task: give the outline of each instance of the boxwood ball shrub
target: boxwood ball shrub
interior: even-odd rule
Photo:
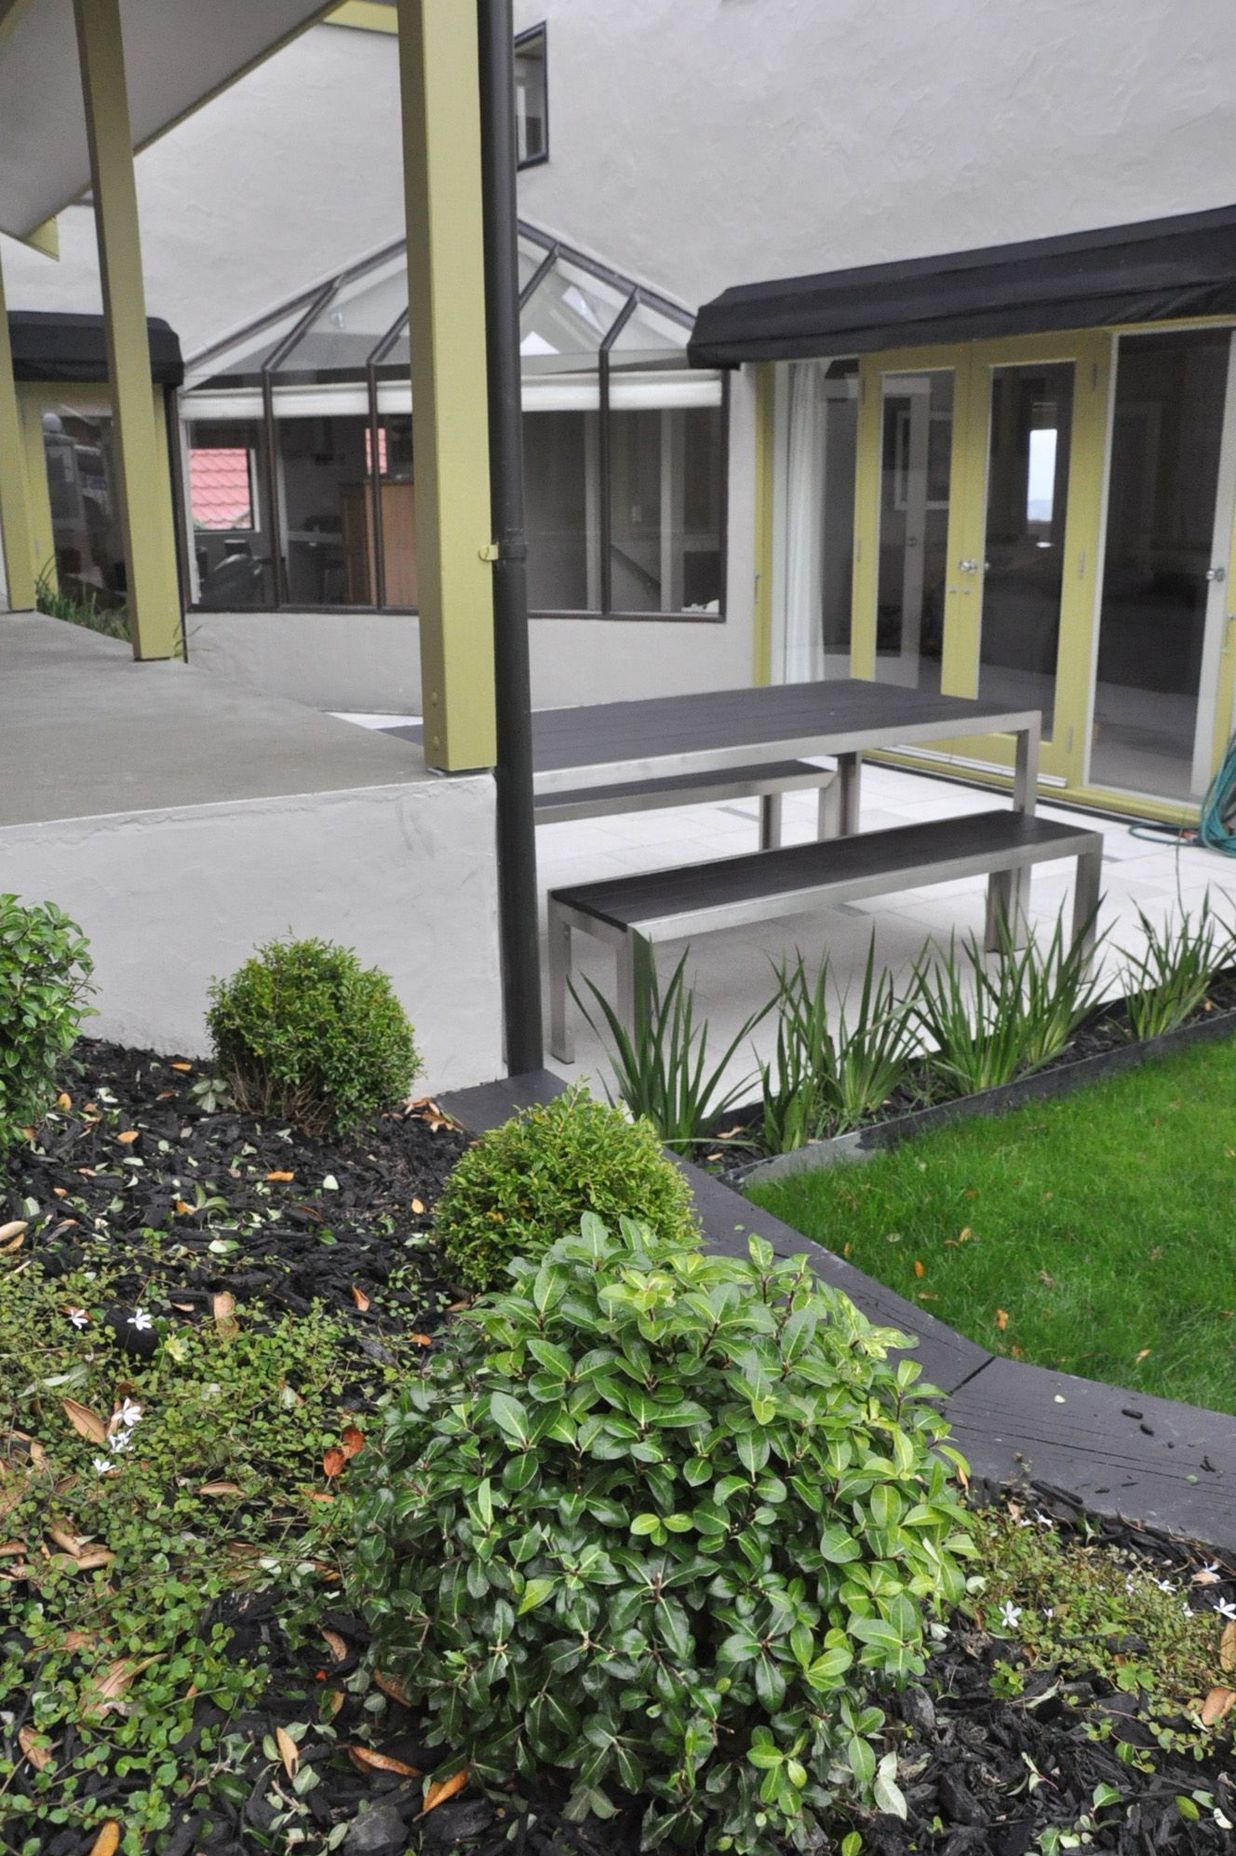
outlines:
[[[545,1104],[527,1108],[499,1128],[489,1131],[463,1156],[449,1178],[435,1212],[435,1229],[458,1280],[468,1287],[482,1290],[504,1280],[507,1264],[520,1255],[539,1255],[555,1240],[577,1229],[585,1211],[615,1223],[623,1217],[638,1217],[659,1233],[693,1243],[697,1237],[690,1190],[681,1171],[666,1157],[651,1123],[628,1119],[621,1109],[596,1101],[580,1086]]]
[[[54,1098],[58,1063],[73,1045],[89,1008],[90,977],[93,967],[85,937],[71,919],[50,902],[24,905],[14,893],[0,894],[0,1152],[14,1141],[20,1128],[39,1121]]]
[[[610,1816],[633,1796],[643,1801],[643,1847],[757,1853],[818,1847],[824,1814],[842,1798],[905,1814],[892,1755],[872,1746],[884,1718],[873,1695],[922,1671],[926,1612],[961,1597],[969,1534],[952,1486],[945,1422],[915,1387],[917,1363],[888,1357],[901,1336],[872,1328],[847,1299],[815,1281],[804,1260],[780,1261],[756,1238],[746,1260],[710,1255],[627,1223],[617,1235],[588,1215],[577,1234],[514,1266],[511,1287],[483,1298],[458,1322],[457,1337],[384,1412],[384,1432],[357,1463],[352,1586],[373,1627],[379,1665],[405,1684],[452,1768],[465,1756],[480,1780],[568,1798],[572,1816]]]
[[[264,946],[229,979],[212,983],[207,1021],[217,1062],[238,1104],[248,1112],[276,1114],[312,1134],[347,1134],[369,1116],[405,1098],[420,1067],[413,1029],[385,973],[362,966],[354,951],[325,941],[282,939]]]

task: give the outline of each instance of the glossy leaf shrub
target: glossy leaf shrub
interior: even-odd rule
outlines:
[[[569,1796],[573,1815],[612,1815],[629,1794],[642,1801],[644,1846],[768,1855],[785,1847],[820,1849],[818,1827],[834,1798],[863,1798],[904,1813],[891,1753],[877,1761],[878,1692],[923,1670],[925,1612],[962,1596],[967,1521],[952,1491],[944,1421],[914,1388],[917,1364],[887,1357],[898,1336],[871,1327],[849,1301],[753,1238],[748,1260],[707,1255],[627,1223],[617,1236],[588,1216],[577,1234],[516,1269],[511,1289],[485,1298],[461,1321],[459,1341],[386,1410],[384,1437],[359,1460],[352,1585],[373,1626],[379,1661],[430,1714],[445,1763],[467,1758],[480,1780]]]
[[[508,1263],[520,1256],[538,1256],[555,1240],[577,1230],[586,1211],[610,1221],[639,1216],[661,1235],[692,1243],[697,1237],[690,1190],[682,1173],[663,1153],[657,1134],[647,1120],[630,1120],[620,1109],[596,1101],[578,1087],[545,1104],[528,1108],[482,1138],[463,1157],[451,1175],[436,1210],[435,1229],[460,1283],[481,1290],[504,1281]]]
[[[262,948],[229,979],[212,984],[207,1022],[217,1062],[239,1106],[247,1112],[276,1114],[310,1133],[347,1134],[367,1118],[405,1098],[420,1067],[412,1028],[387,976],[376,968],[364,968],[353,951],[326,941],[277,940]]]
[[[52,903],[24,904],[12,893],[0,894],[0,1152],[14,1140],[22,1127],[38,1122],[54,1100],[57,1065],[73,1045],[87,1013],[92,965],[87,941],[75,923]]]

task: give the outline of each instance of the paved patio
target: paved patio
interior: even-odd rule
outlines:
[[[828,952],[839,992],[860,976],[874,928],[879,960],[904,979],[927,942],[983,933],[985,881],[969,877],[748,928],[701,936],[691,945],[690,971],[699,1013],[711,1023],[710,1047],[718,1053],[772,989],[772,961],[798,948],[812,965]],[[749,800],[543,825],[537,829],[541,895],[559,886],[751,851],[758,843],[757,801]],[[1184,907],[1195,914],[1209,889],[1213,905],[1236,922],[1236,861],[1210,850],[1135,837],[1127,823],[1041,804],[1043,815],[1099,826],[1106,838],[1101,928],[1109,931],[1102,955],[1104,982],[1115,988],[1120,949],[1142,945],[1137,909],[1159,922]],[[867,763],[863,770],[862,829],[868,830],[989,809],[1003,800],[965,783]],[[1062,907],[1071,907],[1072,861],[1036,869],[1031,882],[1032,916],[1049,934]],[[589,977],[611,998],[614,992],[614,959],[600,943],[578,935],[573,939],[577,989],[587,998],[582,980]],[[599,1040],[577,1020],[577,1062],[566,1066],[547,1058],[547,1067],[566,1079],[602,1083],[608,1068]],[[784,802],[784,841],[808,840],[815,832],[815,795],[788,794]],[[658,971],[667,974],[687,943],[667,943],[658,950]],[[770,1055],[776,1034],[767,1020],[752,1040],[759,1055]],[[408,721],[407,717],[368,715],[348,718],[372,729]],[[753,1069],[750,1044],[730,1067],[735,1078]]]

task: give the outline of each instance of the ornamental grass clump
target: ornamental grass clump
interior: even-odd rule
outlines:
[[[55,1097],[57,1066],[76,1041],[82,1021],[92,1009],[87,1003],[93,966],[85,937],[71,919],[50,902],[24,905],[14,893],[0,894],[0,1154],[17,1139],[20,1129],[40,1121]]]
[[[219,1068],[240,1108],[258,1115],[275,1114],[311,1134],[346,1135],[366,1119],[404,1099],[421,1067],[412,1029],[388,977],[376,968],[364,968],[354,952],[332,943],[310,940],[277,940],[263,947],[229,979],[212,983],[207,1023]]]
[[[698,1239],[690,1191],[683,1173],[665,1156],[655,1131],[646,1120],[630,1120],[619,1108],[596,1101],[580,1086],[543,1105],[532,1106],[483,1136],[460,1160],[449,1178],[435,1211],[435,1230],[459,1283],[481,1291],[503,1281],[509,1264],[519,1256],[537,1257],[559,1238],[578,1230],[582,1214],[590,1212],[610,1221],[639,1216],[661,1236],[689,1243]]]
[[[969,1532],[952,1486],[945,1422],[915,1387],[917,1363],[887,1357],[905,1338],[871,1326],[846,1298],[816,1281],[803,1259],[780,1261],[756,1238],[745,1260],[706,1254],[626,1222],[617,1235],[588,1215],[577,1234],[513,1268],[514,1283],[462,1316],[455,1341],[385,1410],[383,1434],[358,1462],[351,1585],[373,1628],[379,1663],[428,1714],[445,1773],[466,1759],[479,1781],[562,1798],[576,1820],[640,1801],[643,1846],[767,1856],[785,1847],[818,1849],[824,1815],[841,1799],[905,1815],[893,1751],[877,1756],[881,1692],[923,1671],[926,1612],[961,1598]]]

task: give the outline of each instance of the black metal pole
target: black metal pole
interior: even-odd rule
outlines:
[[[512,0],[477,0],[478,27],[492,532],[497,551],[493,574],[497,749],[496,786],[498,881],[506,1063],[514,1076],[543,1067],[543,1047],[532,769],[532,740],[524,514]]]

